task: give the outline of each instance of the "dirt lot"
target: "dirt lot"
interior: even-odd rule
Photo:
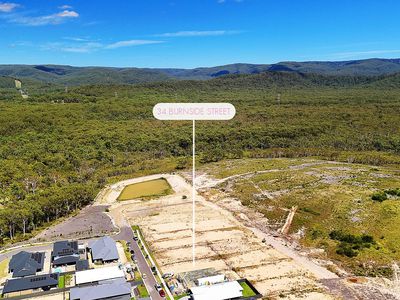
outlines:
[[[177,193],[154,201],[131,201],[117,205],[119,211],[128,217],[130,223],[140,225],[155,257],[163,272],[172,272],[177,273],[197,269],[213,267],[234,279],[239,278],[247,278],[255,283],[256,288],[264,295],[287,296],[298,298],[319,299],[332,299],[332,297],[323,292],[321,286],[312,273],[288,256],[263,243],[259,237],[240,223],[228,212],[198,196],[196,226],[196,266],[192,266],[192,206],[190,197],[191,187],[180,176],[168,176],[168,180]],[[183,195],[189,196],[186,200],[182,199]]]
[[[80,211],[77,216],[68,219],[42,232],[30,241],[33,242],[48,241],[77,238],[82,239],[90,238],[116,232],[117,228],[115,228],[110,217],[105,212],[107,205],[96,205],[92,206],[89,206]]]

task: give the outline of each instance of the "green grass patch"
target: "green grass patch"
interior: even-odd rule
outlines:
[[[59,276],[58,284],[58,288],[65,288],[65,275],[60,275],[62,276]]]
[[[138,294],[139,292],[139,297],[146,298],[144,297],[149,297],[149,293],[146,288],[142,283],[141,285],[137,286]]]
[[[253,290],[252,290],[250,286],[248,286],[246,282],[240,282],[241,287],[242,285],[243,291],[243,297],[249,297],[254,296],[256,295]]]
[[[153,180],[132,184],[125,187],[117,199],[120,201],[130,200],[140,198],[148,199],[148,198],[165,196],[172,193],[173,191],[167,180],[163,178]]]

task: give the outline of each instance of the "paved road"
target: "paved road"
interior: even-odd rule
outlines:
[[[135,253],[136,261],[137,259],[137,264],[141,274],[147,274],[146,279],[143,280],[148,290],[152,300],[163,300],[166,298],[162,298],[154,287],[157,281],[150,268],[137,242],[133,239],[134,235],[133,231],[129,225],[127,223],[120,227],[121,230],[119,234],[113,236],[114,240],[124,240],[131,243],[131,249],[133,249]]]

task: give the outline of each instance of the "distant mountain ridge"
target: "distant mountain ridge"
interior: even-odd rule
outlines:
[[[297,62],[281,62],[274,64],[248,64],[242,63],[211,67],[204,67],[192,69],[166,68],[124,68],[102,67],[77,67],[61,65],[0,65],[0,76],[18,78],[22,80],[27,79],[53,84],[62,85],[103,84],[132,84],[172,80],[205,80],[229,75],[258,74],[265,72],[283,72],[302,73],[306,74],[310,73],[322,75],[353,76],[375,76],[392,74],[400,72],[400,59],[385,59],[373,58],[372,59],[329,62],[319,61]]]

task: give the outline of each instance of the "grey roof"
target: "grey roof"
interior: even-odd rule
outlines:
[[[75,287],[70,290],[70,300],[94,300],[107,299],[120,300],[131,299],[131,285],[121,278],[120,280],[116,280],[105,282],[102,284],[92,286],[80,287]]]
[[[52,254],[55,256],[63,256],[67,255],[78,254],[79,253],[78,246],[78,242],[76,241],[59,241],[54,243],[53,248]]]
[[[79,260],[78,262],[77,260],[76,267],[76,271],[81,271],[90,269],[89,268],[89,261],[87,260]]]
[[[3,294],[33,289],[45,288],[50,287],[56,287],[58,284],[58,274],[55,273],[51,274],[47,274],[14,279],[7,280],[3,290]]]
[[[59,241],[59,242],[55,242],[53,246],[52,257],[52,261],[54,265],[58,265],[71,264],[76,263],[79,259],[78,241]]]
[[[116,242],[110,237],[107,236],[94,241],[93,241],[89,243],[89,248],[91,249],[92,255],[92,259],[93,261],[98,260],[108,261],[117,260],[119,259],[118,251],[116,246]]]
[[[13,278],[34,275],[39,271],[43,270],[44,262],[44,253],[42,252],[31,253],[24,251],[22,251],[12,256],[9,265],[9,271],[13,273]]]

